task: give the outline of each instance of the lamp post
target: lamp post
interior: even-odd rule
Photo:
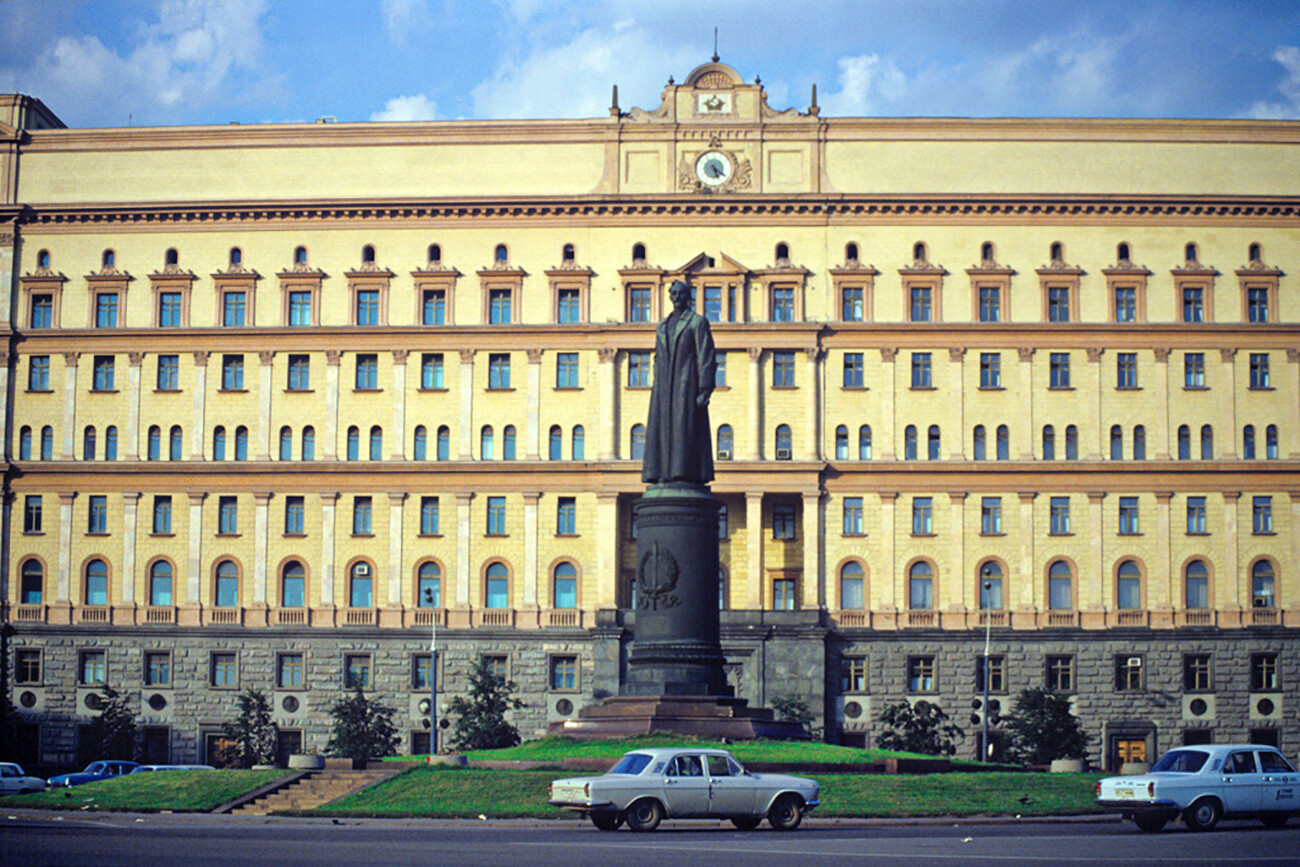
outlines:
[[[992,581],[985,579],[982,584],[984,595],[982,608],[986,626],[986,637],[983,658],[982,683],[983,689],[983,710],[981,722],[981,736],[982,762],[988,762],[990,758],[988,735],[988,726],[990,710],[989,705],[989,683],[990,679],[989,662],[991,618],[991,593]]]
[[[430,664],[429,679],[430,697],[429,695],[430,747],[431,755],[438,755],[437,675],[437,647],[436,643],[437,633],[437,600],[431,587],[425,587],[423,591],[424,600],[432,609],[430,621],[431,625]]]

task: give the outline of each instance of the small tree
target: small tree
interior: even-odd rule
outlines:
[[[448,709],[450,715],[458,717],[455,732],[449,741],[452,749],[489,749],[513,746],[520,742],[519,732],[505,718],[506,710],[523,708],[524,703],[514,696],[515,684],[496,674],[489,662],[484,657],[469,674],[469,697],[455,696]]]
[[[223,736],[234,744],[225,757],[225,761],[234,767],[249,768],[257,764],[273,764],[277,757],[278,727],[272,719],[270,705],[264,693],[251,687],[238,697],[239,715],[233,723],[228,722],[223,725]]]
[[[797,695],[783,695],[772,698],[771,705],[779,719],[798,723],[812,738],[820,738],[822,729],[813,727],[816,716],[803,698]]]
[[[99,714],[92,719],[79,746],[79,757],[83,764],[99,759],[136,759],[139,754],[139,734],[134,713],[127,696],[119,693],[108,684],[104,684],[100,698],[101,704]]]
[[[338,757],[349,757],[356,761],[364,762],[374,758],[395,754],[399,740],[396,727],[393,721],[394,710],[384,705],[377,699],[367,699],[359,684],[350,698],[337,700],[329,711],[334,720],[331,738],[326,748],[326,755]]]
[[[1045,764],[1059,758],[1085,758],[1088,753],[1089,736],[1071,712],[1069,698],[1040,687],[1023,689],[1016,699],[1013,710],[1004,719],[1004,726],[1010,739],[1009,754],[1013,760],[1029,764]]]
[[[931,755],[952,756],[956,750],[954,739],[964,739],[964,731],[949,720],[948,716],[940,707],[925,700],[919,700],[914,705],[904,701],[884,707],[879,720],[891,729],[877,736],[876,743],[879,748]]]

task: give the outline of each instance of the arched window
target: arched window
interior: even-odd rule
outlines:
[[[361,261],[365,263],[373,264],[376,260],[375,248],[371,245],[365,245],[362,250]]]
[[[214,598],[214,606],[219,607],[238,607],[239,573],[238,568],[234,562],[229,560],[224,560],[218,564],[215,577]]]
[[[835,454],[836,460],[848,460],[849,445],[848,428],[844,425],[838,425],[835,431]]]
[[[307,461],[314,460],[314,454],[315,436],[314,427],[310,426],[303,427],[301,438],[301,460]]]
[[[1269,460],[1277,460],[1279,456],[1278,431],[1276,424],[1269,424],[1266,428],[1266,436],[1265,457]]]
[[[777,244],[775,247],[775,258],[778,262],[789,259],[789,245],[783,242]]]
[[[35,559],[29,559],[23,562],[20,571],[20,603],[27,605],[37,605],[42,603],[44,570],[40,561]]]
[[[373,461],[383,460],[383,434],[381,426],[372,426],[370,430],[369,439],[369,459]]]
[[[174,248],[168,248],[165,253],[165,265],[175,266],[179,264],[179,256],[178,251]]]
[[[777,426],[775,432],[775,439],[776,459],[781,460],[790,460],[792,457],[792,435],[790,426],[784,423]]]
[[[1185,604],[1187,609],[1204,609],[1209,607],[1209,575],[1207,566],[1204,561],[1197,559],[1189,562],[1185,568]]]
[[[840,572],[840,609],[862,610],[865,606],[864,581],[864,571],[862,565],[856,561],[849,561],[842,566]]]
[[[716,435],[716,442],[717,456],[719,460],[731,460],[734,454],[734,438],[731,426],[727,424],[723,424],[718,427]]]
[[[104,446],[104,460],[109,461],[116,460],[117,456],[118,435],[116,426],[110,426],[106,428]]]
[[[1054,425],[1044,425],[1042,432],[1041,456],[1043,460],[1055,460],[1055,436]]]
[[[502,457],[503,460],[514,460],[516,456],[516,428],[512,425],[508,425],[503,429],[503,433],[502,444],[503,442]]]
[[[23,425],[20,431],[19,444],[19,460],[30,460],[32,457],[32,431],[29,426]]]
[[[1072,570],[1068,562],[1058,560],[1049,565],[1048,578],[1048,598],[1049,608],[1055,610],[1068,610],[1073,608]]]
[[[420,608],[442,608],[441,591],[441,573],[439,565],[434,562],[426,562],[421,564],[417,572],[416,605]]]
[[[936,425],[932,425],[928,427],[927,440],[927,456],[929,460],[939,460],[941,448],[940,428]]]
[[[979,572],[979,606],[981,610],[1003,610],[1003,571],[998,563],[990,561],[981,565]]]
[[[110,269],[115,267],[115,252],[109,248],[103,251],[101,258],[101,263],[104,268]]]
[[[284,461],[291,461],[293,440],[292,429],[288,426],[282,426],[279,433],[279,460]]]
[[[362,561],[354,564],[351,570],[349,586],[349,606],[355,608],[367,608],[373,606],[373,567],[367,562]]]
[[[1142,608],[1141,593],[1141,569],[1134,560],[1125,560],[1119,564],[1117,572],[1117,608],[1128,610]]]
[[[571,434],[571,460],[585,460],[585,428],[581,425],[575,425]]]
[[[295,265],[301,265],[305,266],[308,262],[308,256],[307,249],[303,246],[299,246],[295,248],[293,256],[293,261]]]
[[[505,244],[499,244],[495,246],[494,257],[494,261],[498,263],[505,263],[509,261],[508,249]]]
[[[1049,259],[1053,262],[1060,262],[1064,260],[1064,248],[1062,242],[1052,242],[1049,248]]]
[[[727,580],[725,571],[720,566],[718,574],[718,607],[720,611],[727,609]]]
[[[1179,460],[1191,460],[1190,427],[1184,424],[1179,426],[1177,430],[1177,455]]]
[[[566,561],[556,565],[553,574],[553,608],[558,609],[572,609],[577,607],[577,571],[573,564]]]
[[[1067,425],[1066,432],[1066,452],[1065,456],[1066,460],[1078,460],[1078,435],[1077,426],[1073,425]]]
[[[1198,261],[1198,249],[1195,243],[1190,242],[1185,245],[1185,260],[1188,262],[1194,262]]]
[[[51,259],[48,250],[41,249],[37,254],[36,260],[38,268],[49,268]]]
[[[999,425],[996,430],[996,460],[1003,461],[1009,460],[1009,428],[1005,425]]]
[[[1133,430],[1133,435],[1132,454],[1134,460],[1146,460],[1146,448],[1145,429],[1143,425],[1136,425]]]
[[[1117,245],[1117,260],[1120,262],[1124,262],[1130,260],[1131,256],[1131,251],[1130,246],[1127,242],[1122,242]]]
[[[858,437],[858,442],[859,460],[870,460],[872,457],[872,432],[869,425],[863,425],[859,428]]]
[[[183,459],[183,433],[182,428],[178,425],[173,425],[169,431],[169,460],[174,461],[178,461]]]
[[[413,446],[412,455],[414,460],[421,461],[427,460],[427,429],[422,425],[417,425],[414,431],[413,438]]]
[[[857,244],[853,242],[848,242],[845,247],[845,258],[846,262],[856,262],[859,258],[859,248]]]
[[[428,248],[428,262],[431,264],[437,264],[441,262],[442,256],[440,245],[436,244],[430,244]]]
[[[481,428],[480,437],[480,460],[493,460],[495,457],[495,434],[492,425],[486,425]]]
[[[1252,604],[1254,608],[1263,608],[1270,609],[1276,607],[1275,590],[1275,575],[1273,564],[1267,560],[1260,560],[1253,565],[1251,570],[1252,584]]]
[[[226,458],[226,429],[222,426],[218,426],[214,428],[213,437],[213,461],[224,461]]]
[[[1255,429],[1253,425],[1248,424],[1243,427],[1242,458],[1248,460],[1252,460],[1256,458],[1256,448]]]
[[[571,243],[563,244],[561,260],[565,262],[573,262],[576,258],[575,246]]]
[[[995,261],[995,248],[993,242],[985,242],[981,244],[980,253],[980,258],[982,262],[991,262]]]
[[[172,605],[172,582],[173,574],[171,564],[166,561],[159,560],[150,567],[148,592],[149,606],[164,607]]]
[[[229,251],[228,263],[232,266],[238,266],[242,264],[242,250],[237,247],[232,247]]]
[[[1207,424],[1202,426],[1200,433],[1200,460],[1212,460],[1214,455],[1212,426]]]
[[[92,426],[88,426],[84,429],[83,438],[83,460],[91,461],[95,460],[97,442],[96,429]]]
[[[915,242],[913,249],[913,260],[917,262],[924,262],[928,261],[927,254],[927,249],[924,242]]]
[[[147,460],[152,461],[157,461],[161,459],[161,428],[157,425],[152,425],[148,428],[147,437]]]
[[[108,605],[108,568],[106,562],[101,559],[93,559],[87,564],[85,572],[84,605]]]
[[[237,461],[246,461],[248,458],[248,431],[247,427],[241,425],[236,428],[234,448],[234,459]]]
[[[904,436],[904,460],[917,460],[917,430],[915,426],[910,424],[905,427]]]
[[[299,561],[289,561],[283,568],[281,574],[281,606],[288,608],[301,608],[305,606],[306,597],[305,588],[305,569]]]
[[[1122,460],[1123,443],[1122,428],[1118,425],[1113,425],[1110,430],[1110,460]]]
[[[646,431],[644,425],[637,423],[631,428],[630,435],[630,450],[629,457],[633,460],[643,460],[644,458]]]
[[[40,459],[43,461],[49,461],[53,459],[53,426],[47,425],[42,427],[41,431],[40,446]]]
[[[634,262],[639,261],[644,261],[646,258],[646,246],[642,243],[635,243],[632,248],[632,259]]]
[[[563,437],[562,428],[558,425],[552,425],[549,430],[548,445],[548,460],[557,461],[562,459],[562,445]]]
[[[986,435],[984,425],[976,425],[973,430],[972,451],[972,456],[973,460],[981,461],[986,459]]]
[[[1248,260],[1253,263],[1254,262],[1262,262],[1262,246],[1258,243],[1251,243],[1248,247]]]
[[[443,425],[438,428],[436,436],[436,459],[439,461],[445,461],[449,460],[449,448],[450,434],[448,426]]]
[[[918,561],[912,565],[909,571],[909,609],[914,610],[929,610],[934,607],[933,590],[933,569],[927,561]]]
[[[502,562],[493,562],[487,568],[485,575],[485,585],[484,590],[485,607],[489,609],[504,609],[509,607],[509,577],[507,567]]]

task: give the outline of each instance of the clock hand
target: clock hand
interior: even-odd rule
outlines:
[[[706,165],[706,173],[715,178],[720,177],[723,173],[723,168],[720,162],[713,160]]]

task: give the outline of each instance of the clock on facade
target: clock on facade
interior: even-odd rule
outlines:
[[[734,169],[731,159],[721,151],[711,150],[700,155],[696,162],[695,167],[697,177],[702,184],[709,186],[718,186],[724,184],[732,177]]]

